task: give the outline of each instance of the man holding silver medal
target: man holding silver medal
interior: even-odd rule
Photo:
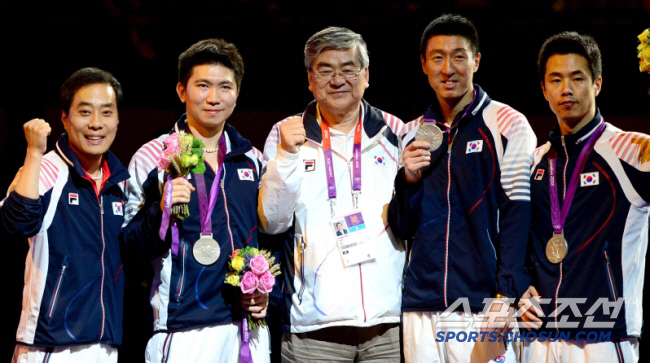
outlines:
[[[267,162],[260,193],[259,216],[267,233],[289,232],[284,248],[285,260],[283,267],[286,314],[283,318],[282,362],[336,361],[341,362],[400,362],[399,329],[402,273],[405,260],[404,246],[393,235],[387,224],[385,210],[393,192],[393,179],[399,167],[401,120],[368,104],[362,97],[369,84],[369,58],[366,44],[361,36],[346,28],[330,27],[316,33],[306,43],[304,53],[310,91],[315,97],[302,114],[279,122],[274,126],[265,144],[264,155]]]
[[[495,315],[509,316],[507,322],[512,322],[513,307],[507,307],[525,290],[529,280],[524,271],[524,261],[530,214],[529,170],[536,139],[525,117],[509,106],[491,99],[473,80],[481,59],[477,32],[470,20],[458,15],[443,15],[433,20],[426,28],[421,39],[421,65],[437,98],[423,116],[407,124],[403,142],[406,146],[403,155],[404,166],[395,179],[396,194],[391,202],[388,214],[390,224],[397,237],[413,240],[409,263],[405,274],[402,305],[405,362],[460,362],[515,361],[513,349],[506,350],[500,334],[511,328],[505,321],[495,322]],[[481,329],[493,335],[472,340],[440,339],[440,337],[478,335]],[[487,311],[489,321],[485,325],[479,313]],[[442,313],[450,308],[454,311],[448,316]]]
[[[552,343],[545,340],[524,341],[522,362],[637,362],[642,322],[642,291],[648,233],[648,218],[650,206],[650,136],[638,133],[623,131],[605,122],[595,102],[602,86],[602,63],[600,50],[594,38],[573,32],[564,32],[548,38],[539,52],[538,67],[543,93],[558,121],[545,144],[536,150],[531,177],[532,220],[530,238],[532,257],[533,284],[524,295],[521,301],[532,298],[539,302],[541,310],[531,308],[521,316],[527,327],[536,329],[536,334],[568,334]],[[581,334],[608,334],[607,341],[575,341]],[[605,300],[613,309],[590,309]],[[579,301],[575,308],[559,308],[570,301]]]
[[[257,247],[257,202],[261,154],[231,126],[225,123],[234,110],[244,72],[243,61],[235,45],[219,39],[207,39],[194,44],[179,56],[177,92],[187,111],[168,133],[147,143],[136,152],[129,166],[132,177],[127,186],[128,195],[132,198],[127,205],[126,225],[121,235],[126,252],[152,260],[154,271],[151,304],[154,311],[154,333],[146,348],[146,362],[214,362],[233,363],[240,362],[241,326],[236,316],[248,313],[238,308],[240,304],[257,319],[266,316],[269,295],[259,293],[238,295],[239,290],[224,284],[230,255],[236,250],[248,246]],[[180,131],[190,133],[204,143],[205,174],[190,173],[187,178],[169,179],[158,163],[166,138]],[[251,331],[250,350],[255,363],[269,362],[269,336],[265,326]],[[188,203],[190,215],[167,230],[170,206]]]

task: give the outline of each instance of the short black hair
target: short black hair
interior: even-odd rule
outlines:
[[[244,65],[243,60],[236,46],[222,39],[212,38],[202,40],[192,45],[179,56],[178,61],[178,80],[185,88],[189,79],[192,75],[193,68],[200,65],[211,64],[221,65],[233,71],[237,82],[237,90],[240,90],[244,72]]]
[[[576,54],[585,58],[589,66],[593,83],[602,75],[602,59],[600,50],[598,45],[594,38],[588,35],[582,35],[575,32],[566,31],[549,37],[543,44],[538,55],[538,70],[540,79],[543,84],[545,75],[547,62],[550,57],[555,54],[559,54],[563,55],[570,54]]]
[[[468,40],[472,49],[473,55],[475,56],[480,52],[479,45],[479,40],[477,31],[473,23],[468,19],[460,15],[454,14],[445,14],[436,18],[429,23],[423,32],[420,43],[421,56],[426,57],[426,50],[428,42],[431,37],[439,35],[456,36],[460,36]]]
[[[74,96],[78,90],[86,86],[94,84],[107,84],[111,86],[115,93],[116,101],[118,105],[122,100],[123,95],[121,85],[114,76],[110,73],[101,69],[92,67],[86,67],[75,72],[67,79],[63,83],[60,90],[60,106],[64,114],[68,115]]]

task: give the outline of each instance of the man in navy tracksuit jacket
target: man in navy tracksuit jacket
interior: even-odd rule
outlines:
[[[602,82],[602,62],[599,48],[593,38],[568,31],[550,37],[543,45],[539,55],[539,72],[544,94],[558,120],[546,143],[536,150],[531,177],[532,222],[530,237],[533,283],[523,297],[541,299],[541,312],[534,314],[532,309],[522,316],[523,321],[536,324],[537,341],[524,341],[523,362],[638,362],[638,343],[642,328],[642,292],[648,234],[648,219],[650,204],[650,164],[649,135],[632,132],[625,132],[605,122],[596,106],[595,98],[600,93]],[[550,240],[559,228],[567,244],[556,255]],[[570,202],[569,214],[552,221],[551,210],[561,207]],[[555,165],[555,187],[558,197],[557,208],[551,201],[551,172]],[[578,164],[581,154],[587,155],[582,166]],[[570,186],[574,178],[575,188]]]
[[[122,96],[121,86],[111,74],[95,68],[85,68],[74,73],[61,87],[62,118],[66,131],[56,144],[56,149],[44,155],[49,127],[44,120],[34,119],[24,126],[28,143],[28,154],[16,188],[2,203],[2,219],[4,227],[11,233],[29,237],[29,250],[26,261],[22,310],[13,361],[88,362],[117,362],[117,347],[122,342],[122,321],[123,277],[118,236],[124,217],[124,182],[129,176],[128,172],[108,149],[114,140],[118,122],[117,105]]]
[[[147,346],[145,360],[149,362],[222,362],[234,363],[239,361],[241,309],[242,304],[256,317],[264,317],[268,295],[245,295],[239,300],[238,289],[224,283],[231,254],[235,249],[258,246],[257,202],[261,165],[261,154],[226,121],[234,109],[243,76],[243,61],[235,46],[220,39],[207,39],[194,44],[179,57],[179,81],[177,89],[181,101],[185,103],[187,112],[174,126],[171,131],[143,145],[132,158],[129,168],[133,176],[128,183],[127,225],[120,236],[126,251],[152,261],[154,276],[150,303],[154,312],[154,334]],[[158,164],[164,141],[169,135],[184,131],[203,141],[206,170],[204,174],[206,197],[210,195],[213,183],[220,183],[216,188],[216,200],[209,220],[212,236],[220,249],[220,255],[214,263],[201,264],[195,257],[193,248],[203,231],[200,221],[197,175],[191,173],[187,179],[177,178],[166,182],[167,174]],[[173,251],[171,229],[162,240],[159,233],[163,216],[162,193],[170,182],[174,185],[171,204],[188,203],[190,216],[178,222],[178,251]],[[266,327],[252,331],[251,349],[255,363],[262,363],[269,360],[268,335]],[[217,180],[219,162],[223,164],[223,171]]]
[[[457,325],[449,332],[478,335],[480,327],[477,314],[485,309],[485,298],[516,298],[526,289],[528,279],[523,269],[530,210],[528,174],[536,139],[525,117],[511,107],[493,100],[478,86],[472,84],[472,74],[479,66],[478,38],[476,30],[468,19],[458,16],[445,15],[433,20],[424,31],[421,44],[423,70],[438,98],[424,115],[406,125],[404,163],[395,180],[396,193],[389,207],[389,222],[396,236],[413,241],[410,259],[405,275],[402,302],[404,333],[404,354],[407,362],[464,362],[492,360],[505,353],[503,342],[497,341],[497,334],[506,328],[498,325],[492,339],[484,338],[475,343],[464,339],[441,340],[448,333],[444,323],[453,321]],[[414,139],[418,129],[430,123],[435,123],[442,131],[442,144],[430,153],[430,143]],[[448,317],[440,317],[441,313],[451,307],[455,312]]]

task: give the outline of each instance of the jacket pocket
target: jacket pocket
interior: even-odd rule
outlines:
[[[68,265],[66,257],[64,260],[60,271],[57,280],[54,292],[51,299],[50,304],[47,315],[48,320],[52,318],[53,312],[57,302],[58,301],[62,283]]]
[[[299,269],[300,277],[300,288],[298,294],[299,305],[302,301],[302,297],[305,289],[305,278],[304,263],[305,255],[304,257],[306,246],[306,245],[304,241],[304,237],[300,236],[300,242],[299,246],[300,250],[300,271]]]
[[[187,244],[182,242],[181,241],[180,262],[180,273],[175,294],[175,301],[180,302],[182,294],[184,284],[185,274],[185,269],[187,250]]]

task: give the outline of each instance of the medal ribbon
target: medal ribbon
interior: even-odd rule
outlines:
[[[329,128],[327,124],[320,116],[320,112],[318,112],[318,117],[321,126],[325,161],[327,185],[328,185],[328,195],[329,199],[336,199],[336,184],[334,174],[332,153]],[[360,119],[355,128],[353,152],[353,177],[352,188],[354,192],[361,192],[361,150],[362,128],[362,120],[360,115]]]
[[[241,332],[242,343],[240,351],[240,358],[239,363],[253,363],[251,350],[249,345],[250,339],[250,332],[246,316],[242,317]]]
[[[168,175],[164,198],[165,203],[164,204],[163,214],[159,231],[159,236],[161,240],[165,240],[168,228],[171,222],[172,238],[172,255],[178,255],[179,238],[178,227],[175,219],[171,221],[171,204],[172,199],[173,185],[171,181],[171,177],[172,176]]]
[[[465,117],[471,108],[476,98],[476,94],[477,94],[476,90],[474,87],[473,94],[473,98],[469,105],[466,107],[465,111],[459,119],[458,117],[449,128],[441,131],[443,134],[449,132],[458,126],[459,122]],[[434,123],[437,121],[434,119],[430,119],[422,118],[422,123],[428,122],[432,122]]]
[[[212,234],[212,227],[211,216],[215,206],[218,193],[218,187],[221,181],[221,177],[223,173],[224,160],[227,150],[224,132],[222,132],[219,142],[217,158],[218,168],[210,190],[209,200],[208,201],[207,190],[205,183],[205,178],[203,174],[195,174],[196,185],[199,198],[199,206],[201,229],[201,235],[203,236]]]
[[[552,225],[555,234],[562,234],[564,226],[577,186],[579,177],[586,163],[587,157],[593,149],[595,143],[605,129],[605,125],[603,121],[589,138],[582,149],[575,168],[573,172],[566,192],[566,196],[560,209],[557,189],[556,176],[556,165],[557,153],[553,151],[549,154],[549,182],[550,202]]]

